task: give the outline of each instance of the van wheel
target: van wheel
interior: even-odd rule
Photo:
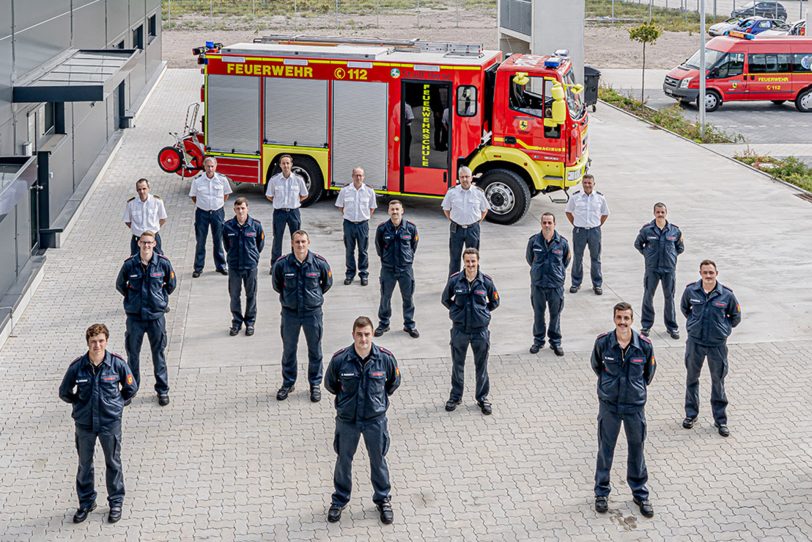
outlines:
[[[795,105],[798,111],[805,113],[809,113],[812,112],[812,87],[810,87],[801,92],[797,97],[795,101]]]
[[[716,91],[712,90],[707,90],[705,94],[705,110],[708,112],[713,112],[717,110],[721,107],[722,103],[722,99],[720,95]],[[697,98],[697,106],[699,106],[698,102],[699,98]]]
[[[486,198],[491,208],[486,217],[491,222],[499,224],[513,224],[522,218],[529,209],[531,197],[529,188],[523,179],[518,174],[506,169],[494,169],[485,173],[477,184],[485,193]]]
[[[772,103],[779,106],[784,104],[786,100],[771,100]]]

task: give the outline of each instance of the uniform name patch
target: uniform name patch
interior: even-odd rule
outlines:
[[[309,272],[305,274],[307,275],[305,276],[310,277],[318,277],[319,275],[319,273]]]
[[[474,294],[479,295],[486,295],[487,292],[484,290],[474,290]]]
[[[373,377],[378,377],[385,376],[385,373],[380,371],[375,371],[377,372],[372,372],[369,374]]]
[[[714,306],[722,308],[726,307],[726,303],[722,302],[714,302]]]
[[[630,363],[641,364],[645,361],[644,360],[643,358],[632,358],[630,361],[632,362]]]
[[[354,373],[341,373],[340,376],[345,377],[355,377],[358,376]]]
[[[163,273],[159,272],[155,272],[150,274],[151,277],[162,277],[163,275]]]

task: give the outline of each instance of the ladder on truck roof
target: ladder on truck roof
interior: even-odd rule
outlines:
[[[423,41],[415,38],[398,40],[385,39],[295,35],[283,35],[279,34],[254,38],[253,43],[272,44],[332,45],[361,45],[390,47],[393,51],[406,52],[440,53],[448,56],[477,57],[482,55],[483,49],[482,44],[467,44],[447,42],[433,42]]]

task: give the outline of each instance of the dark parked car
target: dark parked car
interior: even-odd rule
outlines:
[[[731,12],[731,17],[738,17],[759,16],[786,20],[787,16],[786,10],[782,4],[776,1],[770,0],[756,1],[750,2],[739,8]]]

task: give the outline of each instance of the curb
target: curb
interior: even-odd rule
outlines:
[[[724,158],[761,175],[775,182],[783,185],[803,194],[812,196],[812,192],[793,184],[778,178],[768,173],[736,159],[704,146],[704,145],[653,123],[630,112],[602,100],[598,100],[601,104],[611,108],[636,119],[694,145],[701,148],[706,151]],[[653,109],[644,104],[645,108]]]

